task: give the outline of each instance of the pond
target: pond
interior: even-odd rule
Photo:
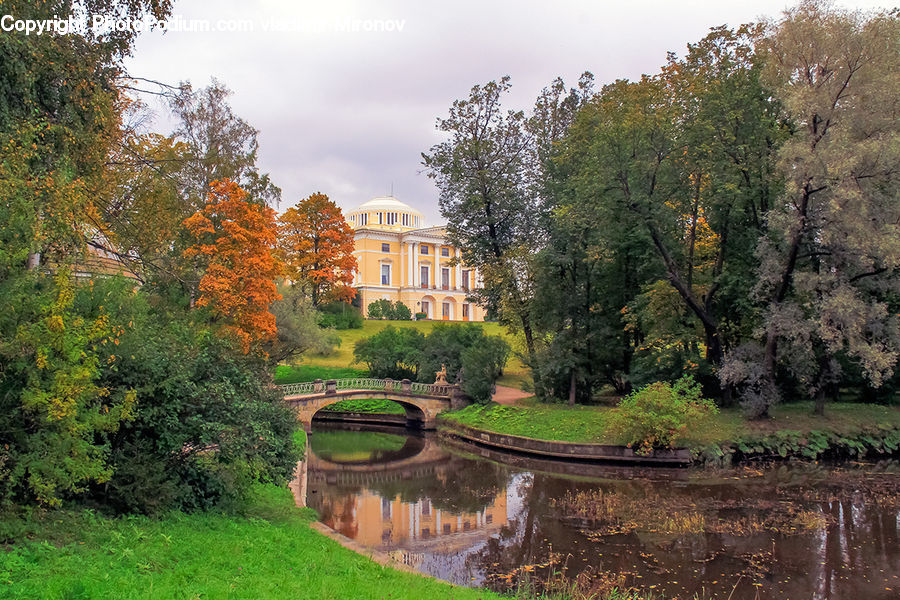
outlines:
[[[900,598],[900,466],[897,462],[828,464],[802,463],[763,465],[723,470],[640,468],[565,463],[510,455],[437,437],[388,428],[360,430],[318,424],[310,438],[308,469],[308,501],[326,525],[368,547],[379,549],[425,573],[460,585],[485,586],[500,591],[513,589],[524,579],[538,582],[557,572],[602,586],[623,583],[650,589],[668,598],[694,596],[746,600],[773,598],[847,600]]]

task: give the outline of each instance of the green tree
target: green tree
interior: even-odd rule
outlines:
[[[354,361],[365,363],[372,377],[400,379],[416,379],[419,373],[419,365],[425,341],[425,335],[418,331],[413,329],[389,326],[372,336],[358,341],[354,348]]]
[[[340,338],[331,330],[320,327],[321,315],[312,305],[310,300],[298,286],[282,284],[277,287],[281,298],[272,304],[270,310],[275,315],[277,334],[275,339],[263,347],[271,363],[276,364],[286,361],[295,360],[308,352],[320,354],[329,354],[340,342]]]
[[[450,139],[432,147],[428,153],[422,155],[425,168],[438,187],[441,215],[448,220],[447,238],[462,251],[462,262],[480,268],[484,276],[484,287],[471,293],[483,304],[496,308],[502,305],[500,315],[503,322],[522,330],[529,356],[533,359],[535,346],[531,306],[532,293],[527,272],[529,265],[520,249],[532,247],[538,242],[537,227],[541,208],[534,187],[533,136],[528,132],[525,114],[521,111],[503,111],[500,100],[510,89],[509,76],[498,81],[472,87],[468,99],[454,101],[447,118],[438,118],[437,129],[450,135]]]
[[[108,480],[111,474],[103,433],[113,432],[134,415],[135,392],[128,387],[110,388],[99,381],[103,365],[113,358],[109,352],[118,342],[121,328],[111,323],[108,313],[102,309],[86,316],[73,307],[76,290],[68,272],[62,269],[51,283],[38,276],[20,277],[0,282],[3,304],[0,318],[0,447],[4,448],[4,460],[0,470],[0,498],[57,506],[66,495],[84,491],[89,484]]]
[[[510,353],[510,348],[506,341],[498,336],[485,336],[483,340],[464,349],[460,352],[461,374],[461,387],[463,392],[476,403],[486,403],[490,401],[497,380],[502,374]]]
[[[411,320],[412,316],[412,313],[408,306],[401,302],[402,301],[397,301],[393,307],[393,314],[392,318],[395,320]]]
[[[389,300],[385,299],[379,299],[370,303],[367,308],[367,315],[369,319],[379,320],[386,319],[390,320],[392,318],[393,306]]]
[[[900,209],[896,194],[900,161],[896,94],[900,73],[900,21],[896,12],[868,14],[845,11],[820,2],[805,1],[787,12],[764,43],[770,57],[764,78],[783,105],[784,117],[792,125],[792,135],[778,153],[778,169],[786,181],[784,193],[769,213],[766,232],[757,251],[760,261],[756,292],[765,304],[762,346],[748,345],[731,363],[722,378],[743,385],[749,412],[755,416],[765,416],[787,378],[804,394],[816,398],[816,412],[822,414],[827,390],[841,378],[841,360],[857,369],[876,387],[892,375],[900,350],[900,323],[897,316],[900,256]]]
[[[187,159],[183,166],[183,194],[191,203],[195,211],[202,208],[211,183],[218,180],[229,179],[235,182],[248,193],[250,201],[274,205],[280,201],[281,190],[271,182],[268,174],[260,173],[256,164],[258,152],[257,130],[233,112],[227,98],[233,93],[222,83],[213,79],[210,85],[196,92],[189,82],[182,83],[178,92],[171,100],[171,110],[179,122],[173,136],[187,147]]]

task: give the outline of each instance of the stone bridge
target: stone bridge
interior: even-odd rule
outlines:
[[[406,410],[407,426],[423,429],[436,429],[436,415],[446,410],[461,408],[468,404],[457,385],[441,383],[430,384],[418,383],[405,379],[400,381],[388,379],[355,378],[280,385],[286,401],[295,407],[298,418],[306,431],[310,433],[312,418],[317,412],[330,405],[344,400],[355,399],[387,399],[399,404]]]

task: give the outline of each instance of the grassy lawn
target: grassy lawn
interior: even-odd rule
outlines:
[[[28,519],[4,517],[0,522],[0,539],[28,540],[0,547],[0,597],[12,599],[239,599],[408,599],[439,598],[465,600],[500,598],[489,591],[462,588],[380,566],[308,528],[314,512],[295,508],[289,491],[271,486],[261,488],[244,516],[230,516],[216,513],[176,514],[157,520],[142,517],[106,518],[85,510],[34,511]]]
[[[435,325],[444,321],[396,321],[364,320],[363,328],[337,331],[341,341],[340,345],[331,355],[308,355],[303,357],[303,363],[300,367],[279,366],[276,375],[276,383],[289,383],[301,381],[311,381],[317,378],[336,378],[365,376],[367,372],[364,364],[354,364],[353,351],[356,341],[371,336],[390,325],[399,328],[410,328],[418,330],[427,335]],[[525,368],[516,356],[512,354],[499,384],[526,390],[531,384],[529,371]],[[522,345],[514,336],[510,336],[505,329],[496,322],[472,323],[482,327],[486,335],[500,335],[509,342],[515,352]]]
[[[843,435],[856,433],[868,427],[880,425],[900,426],[900,407],[894,407],[849,403],[828,404],[825,417],[813,416],[811,402],[800,402],[776,406],[773,411],[773,418],[762,421],[746,421],[738,408],[725,409],[703,423],[691,427],[680,443],[686,446],[704,446],[708,444],[730,442],[741,436],[766,434],[781,430],[795,430],[804,433],[815,430],[827,430]],[[539,439],[578,442],[618,444],[622,442],[607,430],[608,418],[614,408],[598,406],[587,407],[537,403],[533,401],[526,406],[474,405],[459,411],[441,414],[441,418],[473,427],[497,432]]]

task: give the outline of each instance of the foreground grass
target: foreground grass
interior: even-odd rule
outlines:
[[[742,436],[760,436],[786,430],[804,433],[819,430],[830,431],[840,435],[851,435],[873,426],[900,426],[900,408],[866,404],[836,403],[828,405],[825,417],[812,415],[813,404],[808,401],[775,406],[772,419],[748,422],[737,408],[723,409],[719,414],[691,427],[680,441],[680,446],[697,447],[730,442]],[[597,406],[568,406],[533,402],[524,406],[474,405],[459,411],[441,414],[442,419],[477,428],[507,434],[547,440],[592,443],[621,444],[621,440],[609,430],[609,417],[616,408]]]
[[[312,381],[317,378],[321,379],[366,376],[365,365],[354,363],[353,350],[357,341],[372,336],[388,326],[416,329],[427,335],[436,324],[451,322],[437,321],[397,321],[365,320],[362,328],[336,331],[341,341],[340,345],[332,354],[303,356],[304,364],[299,367],[279,366],[276,375],[276,383],[289,383],[303,381]],[[530,389],[531,381],[530,374],[514,354],[509,360],[503,376],[497,383],[520,389]],[[472,323],[483,328],[485,334],[502,336],[516,350],[520,345],[518,340],[497,323],[489,322]]]
[[[7,599],[193,599],[197,598],[234,599],[396,599],[451,598],[459,600],[491,599],[501,597],[484,590],[462,588],[380,566],[308,528],[314,512],[295,508],[289,491],[269,486],[260,488],[246,514],[237,517],[214,513],[174,514],[158,520],[141,517],[105,518],[88,511],[53,511],[15,519],[4,517],[0,530],[2,537],[18,540],[0,549],[0,597]]]

